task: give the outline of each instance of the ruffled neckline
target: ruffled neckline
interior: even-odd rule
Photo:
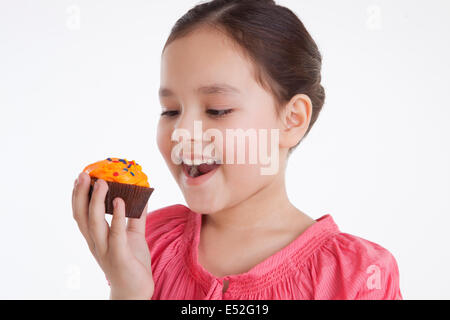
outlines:
[[[186,246],[185,257],[186,264],[193,278],[207,290],[211,290],[211,286],[223,285],[223,280],[229,280],[229,285],[227,290],[224,294],[239,292],[241,293],[262,290],[285,277],[298,272],[312,254],[317,250],[329,239],[341,232],[330,214],[326,214],[315,220],[316,222],[310,226],[295,239],[286,246],[253,267],[245,273],[229,275],[221,277],[216,277],[204,268],[198,261],[198,250],[202,220],[202,214],[189,210],[186,225],[183,236],[183,241]]]

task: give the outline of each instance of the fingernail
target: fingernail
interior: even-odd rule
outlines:
[[[74,183],[74,187],[76,187],[78,182],[78,178],[76,179],[75,179]]]
[[[96,190],[98,188],[99,184],[98,180],[96,180],[94,184],[94,190]]]
[[[77,180],[77,184],[82,181],[82,176],[83,172],[81,172],[78,177]]]
[[[116,197],[113,201],[113,204],[114,208],[117,208],[118,203],[118,199]]]

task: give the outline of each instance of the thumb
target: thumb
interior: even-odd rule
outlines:
[[[128,219],[127,226],[127,231],[134,232],[141,234],[145,234],[146,221],[147,213],[148,203],[147,203],[139,219],[134,218]]]

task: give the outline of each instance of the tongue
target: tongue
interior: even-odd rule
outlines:
[[[198,172],[199,170],[200,174],[204,174],[209,172],[213,170],[220,165],[218,164],[207,164],[203,163],[205,164],[200,164],[198,167]]]

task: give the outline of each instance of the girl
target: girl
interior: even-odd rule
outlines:
[[[286,194],[284,174],[289,154],[308,133],[318,116],[325,99],[324,89],[321,85],[321,55],[315,43],[297,16],[288,9],[268,0],[216,0],[199,4],[184,15],[173,28],[162,52],[160,100],[162,111],[158,126],[157,144],[188,205],[173,205],[142,215],[142,219],[125,219],[124,201],[117,197],[110,228],[104,218],[104,201],[107,190],[106,182],[98,178],[90,204],[88,200],[89,176],[82,172],[75,182],[72,202],[74,217],[93,254],[109,281],[112,299],[401,299],[398,268],[394,257],[383,247],[367,240],[340,231],[330,214],[314,219],[291,204]],[[271,164],[276,163],[276,171],[263,175],[261,170],[267,163],[250,163],[249,156],[255,149],[254,141],[243,147],[235,147],[227,134],[228,130],[251,133],[277,130],[272,137],[276,144],[270,151]],[[236,164],[230,153],[244,151],[246,162]],[[195,133],[200,123],[203,130],[214,132],[214,137]],[[182,142],[173,138],[175,132],[184,134]],[[215,150],[205,156],[206,143]]]

